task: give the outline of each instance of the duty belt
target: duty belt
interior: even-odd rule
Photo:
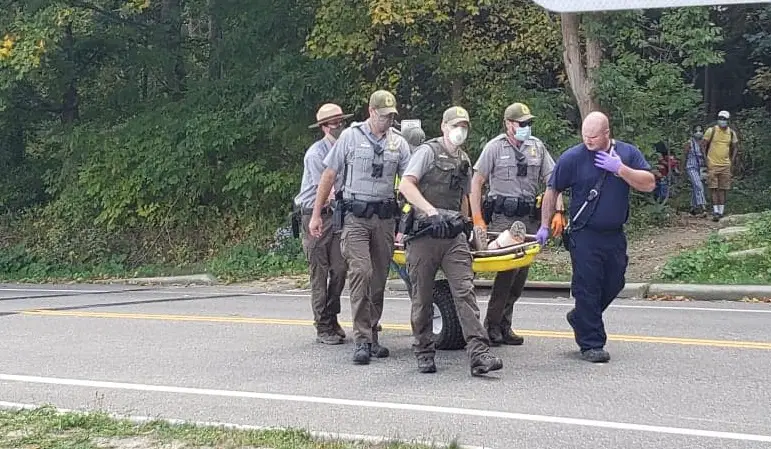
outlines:
[[[502,214],[509,218],[517,216],[520,217],[528,216],[532,214],[535,207],[535,198],[523,198],[498,196],[492,200],[493,212],[498,214]]]
[[[324,206],[321,210],[321,215],[327,215],[332,213],[333,211],[331,207],[329,206]],[[312,215],[313,211],[313,208],[301,208],[301,214],[304,215]]]
[[[345,211],[349,212],[358,218],[370,218],[376,213],[380,219],[389,219],[395,217],[398,213],[398,203],[393,199],[377,202],[369,202],[358,200],[344,200],[343,205]]]

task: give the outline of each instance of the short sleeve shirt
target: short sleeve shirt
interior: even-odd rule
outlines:
[[[315,142],[306,152],[304,158],[304,167],[300,190],[299,194],[295,197],[295,204],[304,208],[312,208],[314,204],[317,190],[324,167],[323,161],[333,145],[328,139],[324,138]],[[336,190],[340,188],[341,178],[337,175],[335,186]]]
[[[594,165],[596,152],[590,150],[582,143],[567,150],[557,161],[548,186],[559,192],[571,190],[571,198],[569,210],[571,218],[575,216],[587,198],[590,191],[601,177],[603,170]],[[577,219],[579,227],[583,222],[587,228],[601,231],[621,229],[628,219],[629,211],[629,197],[630,187],[623,179],[608,172],[600,191],[599,197],[592,203],[594,207],[587,207]],[[624,164],[633,169],[642,170],[651,170],[651,167],[640,150],[636,146],[617,140],[615,150]]]
[[[730,165],[730,150],[731,144],[738,144],[738,139],[735,133],[730,127],[723,129],[718,126],[713,126],[706,131],[703,140],[710,141],[708,145],[707,162],[709,166],[726,166]]]
[[[489,185],[489,196],[495,196],[514,197],[532,199],[538,194],[539,183],[546,184],[551,174],[555,164],[545,145],[540,139],[533,137],[526,140],[518,150],[510,143],[504,133],[490,140],[484,147],[474,168],[479,174],[487,178]],[[519,166],[526,166],[526,174]]]
[[[435,159],[435,155],[433,149],[426,144],[422,144],[416,148],[404,173],[404,176],[412,176],[419,182],[430,168]],[[463,188],[465,192],[470,192],[471,188],[471,178],[472,172],[470,166],[469,169],[466,184]]]
[[[406,168],[410,158],[410,146],[403,137],[391,130],[379,139],[373,135],[368,125],[365,121],[359,124],[353,124],[343,131],[325,159],[324,165],[339,174],[343,174],[345,180],[342,189],[356,194],[356,198],[367,201],[380,201],[393,198],[396,175],[401,176]],[[383,152],[383,163],[388,166],[386,170],[393,170],[394,174],[391,179],[373,178],[369,177],[372,167],[372,161],[375,145],[385,148]],[[353,178],[357,178],[361,181],[354,186]],[[344,192],[344,198],[349,196]],[[360,130],[353,127],[358,126]]]

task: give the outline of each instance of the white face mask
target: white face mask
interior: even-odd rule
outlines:
[[[521,142],[523,142],[529,139],[531,135],[531,129],[528,125],[527,127],[521,127],[517,128],[515,135],[515,139]]]
[[[468,129],[464,127],[459,126],[457,127],[451,128],[448,134],[448,138],[451,143],[456,146],[462,145],[465,141],[467,137],[468,133]]]

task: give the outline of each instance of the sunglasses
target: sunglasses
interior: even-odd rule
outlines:
[[[528,127],[532,126],[533,122],[533,121],[531,118],[530,120],[524,121],[517,121],[518,125],[521,127]]]

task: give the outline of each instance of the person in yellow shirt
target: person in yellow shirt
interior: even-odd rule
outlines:
[[[728,126],[730,115],[728,111],[723,110],[718,113],[717,125],[710,128],[705,132],[702,143],[707,161],[707,183],[711,193],[713,208],[713,221],[717,221],[723,216],[727,190],[731,188],[731,170],[738,152],[738,139],[733,129]]]

